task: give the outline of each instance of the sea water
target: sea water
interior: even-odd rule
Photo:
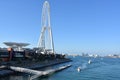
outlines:
[[[71,67],[56,73],[52,74],[48,76],[47,77],[34,79],[35,80],[120,80],[120,58],[100,58],[86,57],[82,57],[79,56],[75,57],[71,57],[71,58],[73,61],[69,63],[65,63],[64,65],[67,64],[72,64],[72,66]],[[0,78],[0,80],[29,80],[30,75],[26,74],[18,73],[20,74],[12,75],[2,78]],[[61,64],[59,65],[53,67],[58,67],[63,65],[64,64]],[[78,72],[78,68],[79,66],[81,70],[79,71]],[[91,62],[89,65],[88,61],[91,60]],[[50,68],[54,68],[52,67],[49,67],[46,69]]]

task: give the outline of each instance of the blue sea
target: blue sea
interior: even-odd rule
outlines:
[[[33,80],[120,80],[120,58],[103,58],[105,57],[100,58],[84,57],[76,56],[78,57],[69,57],[74,61],[67,63],[58,65],[51,67],[46,68],[46,69],[50,68],[54,68],[67,64],[72,64],[72,66],[66,69],[59,72],[55,73],[43,78],[38,78]],[[5,78],[0,78],[0,80],[29,80],[30,75],[26,74],[19,73],[19,74],[12,75],[4,77]],[[81,69],[80,73],[77,69],[78,69],[79,66]],[[88,63],[89,60],[91,60],[91,64]]]

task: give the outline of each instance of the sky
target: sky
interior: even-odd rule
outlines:
[[[120,0],[47,0],[50,4],[51,25],[53,33],[54,44],[56,52],[63,53],[78,53],[80,54],[84,52],[84,53],[97,54],[101,55],[110,54],[120,54],[120,4],[119,6]],[[37,46],[38,40],[40,35],[41,27],[41,16],[43,4],[45,0],[0,0],[0,47],[7,47],[2,43],[5,42],[23,42],[32,44],[28,47],[32,48]]]

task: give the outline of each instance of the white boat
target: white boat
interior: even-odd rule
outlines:
[[[88,64],[91,64],[91,60],[90,61],[89,59]]]
[[[79,73],[81,71],[81,67],[78,67],[77,70]]]

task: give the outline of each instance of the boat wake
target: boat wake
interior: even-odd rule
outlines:
[[[78,73],[79,72],[87,68],[87,63],[83,63],[82,65],[77,68]]]
[[[87,63],[83,63],[81,67],[81,69],[86,69],[87,67]]]

